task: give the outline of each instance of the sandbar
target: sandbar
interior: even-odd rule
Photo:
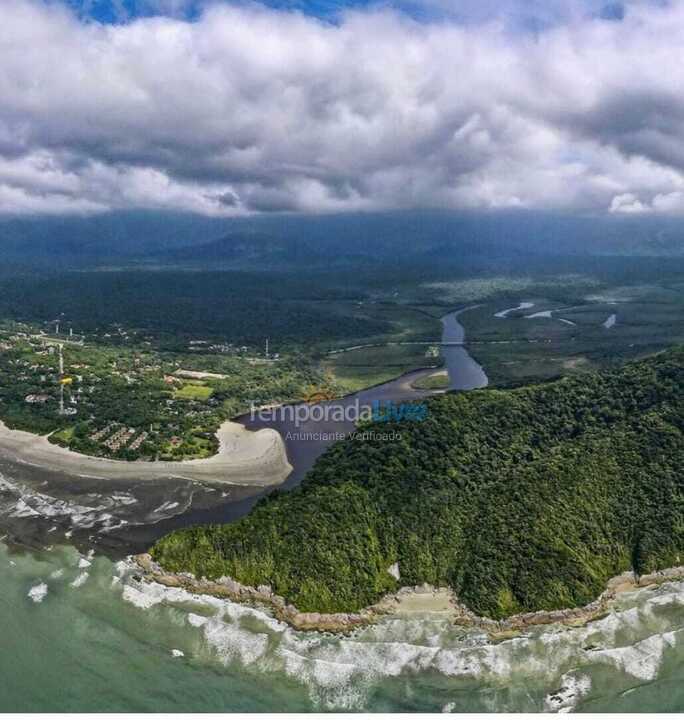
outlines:
[[[278,431],[266,428],[253,432],[236,422],[226,421],[218,428],[216,435],[219,441],[219,451],[209,458],[179,461],[125,461],[87,456],[51,443],[47,437],[9,428],[0,420],[0,456],[22,463],[76,476],[108,480],[154,480],[166,478],[181,478],[204,483],[260,486],[280,485],[291,472],[284,443]]]

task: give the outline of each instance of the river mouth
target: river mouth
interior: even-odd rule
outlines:
[[[69,475],[0,458],[0,526],[10,541],[37,548],[53,544],[63,538],[83,549],[92,547],[115,558],[145,551],[159,538],[174,530],[193,525],[232,522],[247,514],[258,500],[275,488],[240,484],[210,486],[187,479],[171,477],[154,482],[132,479],[113,482],[94,478]],[[339,437],[354,432],[356,424],[353,420],[315,419],[296,420],[296,410],[309,404],[299,403],[291,406],[292,411],[266,418],[248,413],[235,419],[249,430],[269,428],[281,434],[292,471],[278,488],[288,490],[298,486],[317,459]],[[443,328],[441,353],[449,376],[449,390],[467,390],[487,386],[486,373],[464,348],[465,332],[457,317],[470,307],[446,314],[442,319]],[[439,390],[421,390],[413,386],[416,381],[433,373],[434,368],[412,371],[385,383],[338,399],[316,404],[345,410],[357,406],[371,407],[375,403],[410,403],[445,391]]]
[[[159,520],[139,527],[131,524],[100,531],[95,525],[74,532],[70,546],[60,545],[56,531],[46,537],[54,547],[31,553],[12,553],[0,542],[0,566],[4,567],[0,598],[11,610],[1,628],[7,649],[0,667],[4,690],[0,704],[7,711],[236,711],[533,712],[678,710],[684,701],[681,670],[684,659],[684,582],[674,581],[621,594],[608,614],[579,627],[537,626],[518,636],[492,641],[480,629],[457,626],[438,611],[386,617],[347,636],[296,631],[259,608],[144,582],[131,562],[112,563],[105,552],[79,554],[72,545],[96,543],[122,535],[118,553],[142,533],[159,534],[211,517],[223,522],[246,513],[256,498],[237,494],[255,489],[230,488],[235,494],[217,502],[215,490],[190,483],[173,485],[143,483],[153,494],[144,500],[135,484],[117,487],[119,506],[154,511]],[[54,478],[71,504],[42,509],[45,517],[33,515],[47,489],[36,475],[35,499],[14,497],[12,506],[25,514],[13,520],[19,524],[62,523],[58,511],[72,520],[105,522],[111,510],[86,478]],[[422,370],[366,392],[379,392],[390,398],[418,399],[428,394],[410,389]],[[0,471],[11,483],[30,485],[35,468],[9,466],[0,458]],[[40,640],[40,654],[26,638]]]

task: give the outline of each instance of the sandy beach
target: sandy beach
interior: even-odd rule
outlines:
[[[268,486],[281,484],[292,470],[287,458],[285,447],[280,434],[275,430],[263,429],[253,432],[246,429],[238,423],[227,421],[222,424],[216,434],[219,441],[219,452],[210,458],[175,462],[124,461],[90,457],[50,443],[47,437],[10,429],[0,420],[0,455],[18,462],[76,476],[85,476],[106,480],[154,480],[172,477],[207,483],[224,483],[238,485]]]
[[[167,572],[146,553],[129,558],[141,570],[146,581],[169,587],[182,588],[192,593],[204,594],[239,602],[254,603],[269,606],[276,617],[298,630],[345,633],[373,623],[385,616],[407,616],[438,615],[447,617],[456,625],[484,630],[492,639],[503,639],[519,635],[536,626],[556,624],[570,626],[583,625],[609,612],[619,596],[642,588],[684,579],[684,566],[668,568],[643,576],[637,581],[630,570],[610,579],[600,596],[586,606],[552,611],[541,610],[518,614],[499,620],[478,616],[461,603],[450,588],[432,586],[425,584],[418,586],[407,586],[386,595],[375,604],[354,612],[322,613],[300,611],[283,597],[274,594],[269,586],[250,587],[226,577],[214,581],[196,578],[190,573]]]

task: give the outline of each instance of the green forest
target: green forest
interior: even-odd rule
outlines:
[[[273,274],[238,272],[195,272],[113,271],[109,272],[84,272],[14,277],[0,282],[0,317],[29,322],[48,322],[58,315],[64,317],[79,333],[102,334],[121,323],[141,333],[166,350],[182,350],[190,340],[200,337],[262,348],[267,337],[277,349],[308,346],[321,340],[330,341],[377,335],[392,329],[389,324],[369,317],[355,306],[343,305],[343,312],[334,306],[337,301],[356,300],[358,293],[329,289],[323,281],[308,280],[291,274]]]
[[[168,571],[186,571],[212,579],[227,575],[249,585],[267,584],[303,611],[354,611],[377,601],[387,591],[424,582],[453,588],[463,603],[476,613],[498,619],[522,611],[557,609],[585,604],[598,596],[611,576],[631,568],[638,574],[680,563],[680,553],[684,551],[683,446],[684,349],[680,347],[615,369],[509,390],[490,389],[444,395],[429,400],[429,416],[424,422],[383,423],[383,431],[401,430],[400,441],[348,440],[335,444],[320,458],[298,489],[285,493],[276,491],[261,501],[248,516],[233,524],[196,527],[173,532],[153,546],[152,555]],[[387,570],[398,561],[401,577],[397,582]]]

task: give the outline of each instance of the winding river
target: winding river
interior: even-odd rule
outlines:
[[[145,550],[158,538],[172,530],[196,524],[232,521],[246,515],[258,499],[274,489],[232,485],[215,488],[175,477],[146,484],[135,480],[118,483],[113,492],[113,484],[13,463],[7,458],[0,458],[0,492],[0,517],[5,530],[16,540],[38,546],[47,544],[68,527],[73,527],[73,541],[82,547],[96,546],[114,556]],[[248,413],[236,419],[250,430],[270,428],[278,431],[284,440],[289,461],[293,469],[281,487],[288,490],[299,485],[316,460],[338,437],[356,429],[353,421],[317,420],[295,421],[297,408],[306,404],[300,403],[288,407],[293,411],[284,417],[278,412],[273,419],[251,418]],[[469,307],[445,315],[442,319],[442,357],[449,376],[451,390],[466,390],[486,386],[488,377],[463,346],[465,331],[458,318]],[[320,403],[346,409],[353,405],[370,406],[375,402],[409,402],[442,392],[415,389],[414,382],[433,373],[433,368],[409,372],[390,381],[335,400]]]
[[[450,346],[445,343],[465,343],[465,330],[457,318],[463,313],[475,308],[468,307],[445,315],[442,319],[443,330],[442,339],[443,346],[441,350],[445,365],[448,371],[451,390],[469,390],[484,387],[488,384],[488,378],[482,367],[471,357],[467,349],[462,346]]]
[[[307,420],[297,423],[294,419],[298,405],[296,403],[284,419],[278,412],[274,419],[251,418],[248,413],[236,419],[250,430],[269,428],[277,430],[283,438],[293,470],[280,488],[291,489],[299,485],[316,460],[335,440],[335,434],[354,431],[355,423],[350,421],[322,420]],[[483,369],[470,355],[465,347],[447,343],[464,343],[465,331],[457,317],[471,308],[465,308],[448,314],[441,319],[443,327],[441,351],[445,366],[449,374],[450,390],[469,390],[487,386],[488,379]],[[126,535],[141,533],[144,540],[142,546],[171,530],[187,525],[214,522],[229,522],[245,515],[261,497],[274,489],[269,488],[248,497],[199,510],[194,509],[180,516],[175,516],[159,522],[152,528],[126,528]],[[434,369],[423,369],[409,372],[385,383],[321,404],[345,408],[355,405],[369,406],[376,402],[389,402],[399,403],[414,401],[443,392],[415,389],[414,382],[433,373]]]
[[[290,462],[294,469],[282,487],[289,488],[297,486],[319,456],[333,443],[335,439],[307,439],[313,434],[328,436],[353,431],[355,424],[350,422],[308,420],[297,424],[288,414],[288,418],[271,420],[251,419],[248,414],[238,419],[251,431],[266,427],[278,430],[285,441]],[[416,401],[439,392],[415,389],[414,384],[417,380],[433,373],[432,369],[411,371],[390,381],[320,405],[329,405],[345,408],[355,405],[369,406],[376,402],[391,402],[398,403]],[[445,366],[448,371],[451,390],[469,390],[487,385],[487,377],[482,369],[469,354],[465,347],[444,345],[441,350]],[[457,317],[463,310],[448,314],[442,318],[443,330],[442,343],[464,343],[465,332]],[[295,417],[297,405],[292,409]],[[301,436],[308,436],[304,441]]]
[[[5,652],[0,655],[0,711],[273,712],[321,711],[454,712],[608,710],[615,712],[673,710],[683,707],[684,621],[684,583],[675,582],[624,594],[609,614],[582,627],[538,627],[519,637],[492,642],[478,629],[460,627],[438,613],[390,617],[349,637],[297,632],[259,609],[140,582],[137,569],[127,562],[114,563],[106,553],[89,551],[102,538],[119,539],[120,548],[143,547],[166,530],[200,522],[225,521],[244,515],[255,502],[254,489],[234,487],[217,503],[219,490],[185,482],[122,484],[107,495],[89,479],[51,477],[49,489],[60,489],[59,500],[47,496],[46,472],[25,466],[10,466],[0,457],[0,515],[6,519],[3,503],[12,503],[18,536],[44,522],[48,535],[33,535],[35,552],[15,552],[0,540],[0,626]],[[487,376],[461,345],[445,345],[442,352],[452,388],[464,390],[486,385]],[[337,402],[419,399],[429,393],[414,390],[412,383],[432,370],[414,372]],[[294,469],[284,486],[294,487],[328,444],[290,439],[287,448]],[[455,312],[444,317],[444,342],[463,342],[463,330]],[[68,527],[82,527],[66,545],[49,526]],[[31,505],[10,497],[16,487],[33,493]],[[133,508],[126,519],[115,515],[121,507]],[[267,425],[287,433],[287,424]]]
[[[238,420],[251,430],[267,427],[280,432],[285,441],[290,462],[294,469],[282,487],[289,488],[297,486],[317,459],[334,440],[299,439],[304,435],[309,436],[314,433],[325,435],[351,432],[356,425],[352,422],[320,421],[310,420],[297,424],[288,418],[272,420],[251,419],[249,415],[241,416]],[[483,369],[470,355],[465,347],[445,343],[464,343],[465,332],[457,317],[469,308],[446,314],[442,319],[443,328],[441,353],[449,376],[450,390],[468,390],[487,386],[488,380]],[[320,405],[332,405],[345,408],[358,404],[364,406],[391,401],[395,403],[414,401],[441,392],[415,389],[414,384],[418,379],[433,374],[433,369],[413,371],[387,382]]]

